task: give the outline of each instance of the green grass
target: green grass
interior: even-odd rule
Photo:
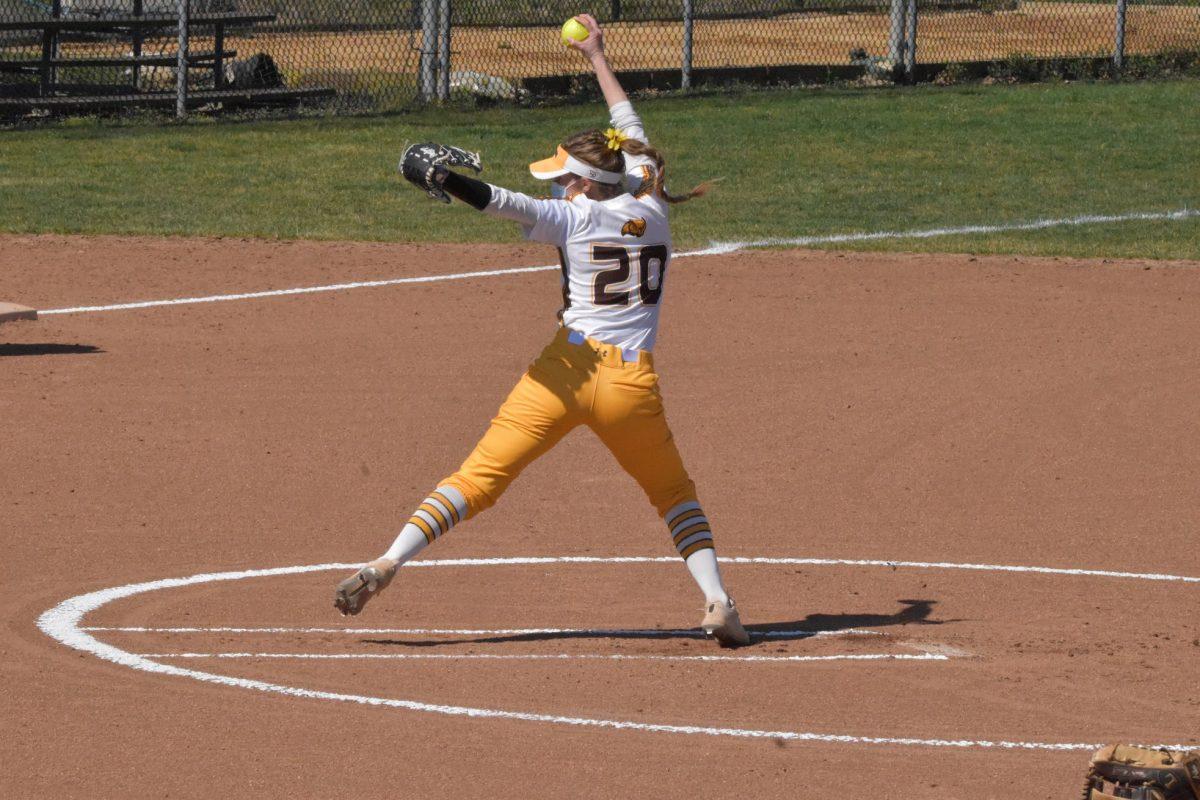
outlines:
[[[680,247],[731,240],[995,223],[1063,216],[1197,208],[1200,197],[1200,81],[854,90],[786,91],[640,101],[651,138],[666,151],[676,189],[712,176],[725,179],[711,196],[676,207],[673,226]],[[431,139],[481,150],[490,181],[533,193],[541,190],[524,165],[550,151],[557,137],[606,120],[598,106],[575,106],[545,109],[447,110],[383,118],[327,118],[217,124],[126,126],[90,121],[45,128],[0,132],[0,229],[17,232],[244,235],[269,237],[409,241],[517,241],[516,226],[489,219],[458,203],[446,209],[397,178],[394,164],[405,143]],[[1200,218],[1177,222],[1135,222],[987,235],[868,242],[856,248],[1162,258],[1200,258]]]

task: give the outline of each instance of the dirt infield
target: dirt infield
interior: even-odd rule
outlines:
[[[646,500],[589,433],[578,432],[527,471],[497,507],[441,539],[421,560],[548,556],[548,560],[413,567],[362,616],[345,622],[330,607],[338,569],[163,586],[101,604],[81,621],[100,642],[160,664],[219,676],[209,684],[64,647],[35,626],[40,614],[73,596],[126,584],[208,572],[353,562],[376,554],[428,487],[457,465],[521,370],[552,332],[560,288],[554,271],[258,299],[67,314],[0,326],[0,468],[6,553],[0,571],[2,719],[0,794],[7,797],[221,796],[320,797],[393,793],[409,797],[804,797],[843,791],[879,798],[1074,797],[1091,744],[1113,740],[1200,743],[1195,581],[1067,573],[1073,568],[1200,577],[1196,532],[1200,479],[1200,382],[1194,369],[1200,262],[1099,262],[1021,258],[767,251],[679,260],[672,265],[658,361],[671,422],[715,526],[719,554],[754,559],[725,568],[757,643],[725,652],[693,636],[698,600]],[[548,264],[542,248],[62,237],[0,237],[3,298],[50,309]],[[907,566],[824,562],[819,559],[906,560]],[[999,571],[987,565],[1052,568],[1050,572]],[[289,691],[248,691],[249,680]]]

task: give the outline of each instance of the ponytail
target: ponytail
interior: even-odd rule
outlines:
[[[583,131],[570,137],[562,143],[562,147],[571,155],[585,163],[610,172],[625,172],[624,154],[648,158],[655,163],[655,172],[652,190],[666,202],[672,204],[680,203],[704,195],[715,181],[705,181],[683,195],[672,195],[665,189],[665,159],[661,152],[640,140],[629,138],[620,130],[611,128],[603,132],[597,129]]]
[[[655,162],[654,191],[668,203],[673,204],[681,203],[696,197],[703,196],[711,187],[714,181],[705,181],[690,190],[682,195],[672,195],[665,189],[665,159],[660,151],[641,141],[634,139],[626,139],[620,142],[620,149],[627,154],[649,158]]]

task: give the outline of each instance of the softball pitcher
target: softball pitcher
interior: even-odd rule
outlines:
[[[640,121],[605,57],[602,30],[589,14],[580,17],[590,36],[572,45],[591,62],[610,111],[611,128],[581,132],[561,142],[553,156],[529,165],[533,176],[550,182],[551,199],[537,199],[452,172],[451,165],[480,171],[479,156],[457,148],[429,143],[408,148],[400,165],[404,177],[444,203],[456,198],[487,214],[520,223],[527,238],[557,246],[560,258],[563,305],[558,333],[509,394],[487,432],[457,472],[443,480],[419,506],[385,554],[337,585],[335,607],[344,614],[356,614],[393,580],[396,569],[457,524],[492,506],[521,471],[577,425],[586,424],[599,436],[625,470],[635,478],[663,518],[672,541],[707,601],[701,628],[724,646],[748,644],[749,638],[723,584],[715,554],[712,531],[667,424],[652,355],[672,248],[668,217],[669,206],[703,193],[704,186],[677,197],[664,188],[664,157],[649,144]]]

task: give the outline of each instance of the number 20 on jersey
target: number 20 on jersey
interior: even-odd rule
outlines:
[[[592,248],[592,262],[615,262],[617,266],[597,272],[593,288],[593,303],[598,306],[629,306],[632,292],[620,290],[612,291],[609,287],[626,282],[630,278],[632,262],[630,248],[620,246],[595,244]],[[665,244],[654,244],[636,249],[636,259],[639,272],[637,290],[644,305],[655,305],[660,301],[669,252]]]

